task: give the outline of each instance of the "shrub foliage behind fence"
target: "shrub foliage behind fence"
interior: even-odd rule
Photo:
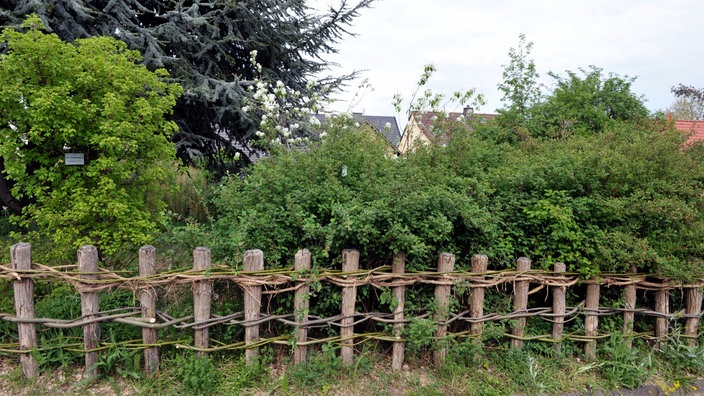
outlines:
[[[522,348],[526,339],[552,343],[557,351],[566,340],[583,342],[586,358],[595,358],[597,341],[610,335],[599,331],[599,317],[605,315],[622,315],[623,321],[622,332],[629,343],[636,336],[653,338],[657,343],[669,335],[672,320],[684,320],[683,336],[692,344],[697,342],[702,302],[702,284],[674,284],[670,280],[635,273],[620,275],[605,275],[586,280],[565,271],[565,265],[557,262],[553,272],[531,270],[531,261],[527,258],[518,258],[516,270],[487,271],[488,258],[482,254],[473,256],[471,272],[454,271],[455,257],[447,252],[439,255],[436,272],[405,272],[404,254],[394,256],[393,265],[359,271],[359,251],[344,250],[341,270],[311,270],[311,253],[304,249],[295,255],[295,268],[287,270],[265,270],[263,252],[251,249],[244,256],[243,270],[211,265],[210,249],[199,247],[193,251],[193,269],[158,272],[156,268],[156,248],[143,246],[139,253],[139,276],[128,277],[98,267],[97,250],[92,246],[85,246],[78,250],[78,266],[50,267],[32,262],[30,244],[16,244],[11,249],[11,266],[0,266],[0,278],[13,280],[16,315],[0,312],[0,319],[18,324],[18,343],[3,346],[1,352],[19,353],[24,376],[35,377],[38,370],[34,352],[42,353],[36,337],[37,325],[53,328],[83,328],[86,376],[98,375],[99,354],[105,349],[101,344],[100,323],[111,321],[141,328],[143,340],[136,342],[137,347],[144,350],[144,369],[147,375],[155,374],[159,366],[159,330],[171,327],[184,331],[193,331],[193,345],[178,343],[178,347],[193,349],[203,355],[216,350],[244,348],[247,364],[256,360],[260,346],[270,343],[293,345],[294,363],[305,362],[309,345],[327,342],[338,342],[343,363],[349,365],[353,363],[355,345],[360,341],[375,339],[392,343],[392,368],[401,370],[405,355],[404,327],[414,319],[431,317],[434,331],[428,343],[434,344],[433,357],[436,365],[441,365],[446,358],[446,339],[462,337],[480,338],[487,322],[509,321],[510,332],[503,334],[514,348]],[[71,320],[34,317],[34,281],[70,283],[81,295],[81,317]],[[158,289],[191,284],[193,296],[193,315],[176,318],[158,309]],[[310,313],[311,285],[326,282],[342,289],[340,314],[327,317],[313,317]],[[238,285],[243,291],[243,311],[220,315],[211,314],[214,282],[227,282]],[[389,312],[359,312],[355,309],[358,288],[365,285],[389,291],[393,297]],[[100,312],[98,294],[112,287],[133,290],[141,306]],[[435,290],[433,309],[413,315],[406,308],[406,289],[419,285]],[[262,296],[269,295],[273,298],[283,293],[293,293],[294,312],[276,315],[262,311]],[[244,328],[244,340],[227,345],[210,343],[209,330],[214,326],[240,326]],[[511,294],[512,312],[485,312],[485,291],[494,289]],[[623,307],[600,307],[600,293],[605,288],[617,288],[623,299]],[[552,334],[540,335],[526,331],[527,318],[538,317],[552,323]],[[260,326],[274,321],[293,330],[277,336],[260,337]],[[471,289],[468,306],[450,307],[453,288]],[[333,337],[309,339],[309,330],[321,326],[339,329]],[[650,334],[634,334],[634,322],[655,318]],[[564,333],[565,324],[582,317],[584,325],[582,334]],[[389,325],[386,332],[355,332],[371,321]],[[637,290],[641,290],[655,302],[652,307],[637,307]],[[544,291],[546,306],[532,306],[529,295]],[[684,297],[677,307],[669,305],[672,290],[682,291]],[[566,298],[568,288],[578,295],[576,304],[567,307]]]

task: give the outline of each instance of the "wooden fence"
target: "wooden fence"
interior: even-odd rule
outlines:
[[[566,339],[584,343],[585,357],[595,358],[597,341],[610,335],[598,332],[599,317],[605,315],[622,315],[625,340],[635,337],[633,325],[637,315],[654,317],[653,333],[644,335],[658,341],[668,336],[671,320],[684,321],[683,336],[692,344],[696,343],[702,309],[702,284],[682,285],[636,273],[601,277],[585,280],[567,271],[564,263],[556,263],[552,272],[531,270],[531,260],[518,258],[516,270],[487,271],[488,258],[483,255],[473,256],[470,272],[455,271],[455,256],[444,252],[438,259],[436,272],[405,272],[405,255],[397,254],[393,259],[393,266],[359,270],[359,252],[350,249],[343,252],[341,270],[311,270],[311,253],[304,249],[295,254],[295,269],[265,270],[263,253],[259,250],[246,251],[242,270],[211,265],[210,249],[199,247],[193,251],[193,268],[188,270],[156,272],[156,249],[149,245],[139,250],[139,276],[125,277],[98,267],[98,255],[95,246],[85,246],[78,250],[78,266],[48,267],[32,262],[30,244],[16,244],[11,249],[11,266],[0,266],[0,278],[13,280],[16,315],[0,313],[0,319],[18,324],[17,348],[2,348],[3,352],[19,353],[23,375],[30,378],[37,375],[37,364],[31,351],[41,351],[36,334],[38,325],[53,328],[83,327],[86,376],[96,375],[100,354],[106,348],[101,343],[100,323],[110,321],[141,327],[143,339],[138,347],[144,351],[144,369],[147,375],[153,375],[159,368],[159,330],[171,327],[194,332],[194,344],[176,346],[194,349],[201,354],[224,349],[245,349],[247,364],[256,359],[260,346],[269,343],[295,345],[294,362],[305,362],[308,346],[324,342],[339,342],[341,358],[345,365],[353,364],[354,345],[370,338],[392,343],[392,366],[396,371],[403,366],[405,353],[404,327],[415,318],[406,316],[406,288],[415,285],[429,285],[434,289],[435,309],[427,313],[437,325],[433,340],[437,346],[433,352],[434,363],[440,366],[447,356],[442,341],[448,337],[480,337],[486,322],[511,320],[511,332],[506,334],[513,348],[522,348],[525,340],[550,341],[557,350]],[[34,281],[70,283],[80,292],[82,316],[73,321],[34,317]],[[342,301],[339,315],[325,318],[313,317],[309,314],[310,286],[316,282],[328,282],[341,288]],[[192,284],[193,316],[174,318],[158,309],[158,288]],[[222,316],[211,314],[214,282],[229,282],[243,289],[244,311]],[[357,288],[364,285],[390,290],[393,296],[391,312],[356,312]],[[105,312],[98,310],[99,292],[112,288],[126,288],[138,295],[140,306]],[[262,295],[294,293],[294,312],[286,315],[273,315],[262,311]],[[503,289],[512,292],[513,311],[508,313],[484,313],[485,291]],[[209,329],[216,325],[243,326],[245,340],[233,344],[212,346],[209,339]],[[619,288],[625,304],[620,308],[599,307],[600,291],[604,288]],[[531,317],[539,317],[552,323],[552,334],[526,336],[526,320]],[[292,335],[262,338],[259,326],[274,321],[293,328]],[[469,307],[449,310],[453,287],[470,287]],[[368,320],[391,325],[391,333],[355,333],[355,328]],[[308,339],[308,330],[322,325],[339,328],[339,335],[322,339]],[[572,307],[566,306],[566,290],[575,287],[586,289],[584,300]],[[578,317],[584,318],[583,334],[564,334],[565,323]],[[544,303],[550,297],[551,305],[547,307],[529,306],[529,294],[545,292]],[[673,290],[680,290],[684,295],[675,313],[670,313],[670,297]],[[637,307],[637,290],[648,294],[654,302],[653,307]],[[448,333],[450,326],[458,327],[463,322],[467,331]]]

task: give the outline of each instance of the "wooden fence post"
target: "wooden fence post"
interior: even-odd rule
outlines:
[[[194,320],[196,323],[210,319],[211,313],[212,281],[206,280],[194,281],[193,288]],[[207,271],[211,266],[211,253],[209,249],[205,247],[197,247],[193,253],[193,271]],[[199,328],[199,326],[194,326],[194,341],[196,349],[201,349],[196,353],[201,356],[205,356],[208,354],[203,350],[209,348],[209,332],[207,327]]]
[[[405,302],[405,286],[401,285],[393,287],[394,302],[397,304],[393,309],[394,321],[394,335],[397,340],[393,343],[392,360],[392,369],[397,371],[402,369],[405,355],[405,343],[401,340],[404,326],[403,322],[404,318]],[[401,275],[405,273],[405,253],[399,253],[394,256],[392,266],[392,273],[396,275]]]
[[[591,283],[586,285],[586,294],[585,309],[586,313],[585,318],[585,335],[588,337],[596,337],[598,334],[598,317],[596,314],[599,308],[600,286],[598,283]],[[592,360],[596,359],[596,350],[597,342],[595,338],[586,342],[585,347],[585,355],[587,359]]]
[[[528,297],[530,283],[526,280],[522,280],[514,282],[514,312],[517,313],[523,312],[527,309]],[[515,324],[512,330],[512,335],[517,338],[512,338],[510,342],[511,347],[519,349],[523,347],[523,339],[526,322],[526,317],[520,317],[514,320]],[[522,272],[529,271],[531,266],[531,260],[525,257],[522,257],[517,260],[517,271]]]
[[[473,319],[478,319],[483,316],[483,312],[485,292],[485,287],[474,287],[471,289],[470,304],[470,317]],[[486,272],[488,265],[488,257],[485,255],[474,255],[472,258],[472,267],[471,271],[474,273],[482,273]],[[473,336],[481,336],[483,328],[483,322],[470,322],[470,331]],[[476,278],[483,280],[484,276]]]
[[[35,324],[18,322],[18,326],[19,348],[21,352],[20,359],[23,375],[27,378],[33,378],[37,376],[38,372],[38,365],[30,351],[37,347],[37,341]],[[26,279],[17,279],[13,281],[14,296],[16,313],[17,319],[31,319],[35,317],[34,302],[33,298],[34,290],[34,284],[32,279],[24,278]],[[13,270],[31,270],[32,263],[31,250],[31,245],[28,243],[19,243],[11,246],[11,258]]]
[[[149,286],[141,289],[139,293],[140,306],[141,310],[141,317],[148,320],[153,323],[156,321],[156,315],[157,293],[154,287]],[[156,274],[156,247],[148,245],[140,248],[139,253],[139,273],[140,277],[148,277]],[[153,376],[158,370],[159,364],[159,356],[158,347],[153,346],[144,348],[145,373],[149,377]],[[146,345],[158,343],[158,329],[142,328],[143,343]]]
[[[655,311],[663,315],[668,315],[669,313],[669,289],[666,281],[662,282],[663,289],[656,291],[655,298]],[[655,336],[658,340],[658,344],[668,336],[668,318],[665,316],[656,316],[655,332]]]
[[[258,285],[244,286],[244,309],[245,331],[245,346],[248,348],[245,350],[246,364],[249,365],[256,362],[259,354],[259,347],[248,347],[259,341],[259,324],[247,324],[251,321],[257,321],[260,317],[262,302],[261,304],[262,288],[259,284]],[[243,269],[247,272],[263,271],[264,267],[263,251],[257,249],[245,251],[244,258]]]
[[[299,364],[306,361],[307,351],[307,346],[299,344],[307,341],[307,337],[308,329],[300,325],[308,320],[310,297],[310,287],[307,280],[296,281],[301,285],[296,290],[294,296],[294,305],[295,319],[298,324],[295,332],[297,341],[296,348],[294,352],[294,363]],[[311,267],[311,254],[308,249],[298,250],[295,256],[295,271],[309,271]]]
[[[85,357],[85,377],[96,377],[98,374],[99,353],[94,349],[98,348],[100,339],[100,328],[98,322],[83,325]],[[84,274],[80,275],[80,279],[93,280],[98,280],[98,252],[96,246],[88,245],[80,248],[77,253],[79,272]],[[86,292],[81,292],[81,308],[83,319],[93,319],[99,311],[99,295],[97,291],[88,291]]]
[[[553,310],[554,320],[552,334],[553,340],[555,341],[554,350],[559,353],[560,352],[564,326],[564,322],[566,307],[566,286],[554,286],[550,289],[552,290],[553,304]],[[566,264],[558,262],[554,266],[554,271],[557,276],[566,271]]]
[[[433,314],[433,319],[438,325],[435,336],[439,345],[434,351],[434,364],[438,367],[444,363],[446,356],[446,348],[442,346],[443,342],[442,338],[446,336],[448,325],[444,323],[447,319],[449,314],[449,302],[451,291],[451,285],[436,285],[435,290],[435,300],[437,304],[437,311]],[[441,274],[453,271],[455,262],[455,256],[449,253],[443,253],[439,256],[438,263],[438,273]]]
[[[701,286],[694,286],[686,289],[685,294],[686,304],[685,311],[686,315],[694,315],[691,317],[687,317],[685,323],[685,335],[688,339],[688,343],[691,347],[697,345],[698,328],[699,320],[698,316],[701,312],[702,302],[702,291]]]
[[[623,327],[623,332],[626,345],[630,348],[632,345],[632,337],[635,314],[634,310],[636,306],[637,294],[637,289],[635,284],[629,284],[624,287],[624,300]],[[631,265],[630,269],[630,273],[634,274],[638,271],[635,265]]]
[[[341,357],[344,365],[349,366],[353,365],[354,355],[353,345],[354,333],[354,315],[356,299],[356,292],[357,286],[354,284],[343,287],[341,294],[342,296],[342,318],[340,322],[341,326],[340,332],[341,344]],[[345,249],[342,254],[342,272],[353,272],[358,270],[360,253],[356,250]]]

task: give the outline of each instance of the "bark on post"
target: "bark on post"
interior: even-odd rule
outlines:
[[[210,319],[211,313],[212,285],[212,281],[206,280],[200,280],[193,283],[193,289],[194,319],[196,323]],[[211,266],[211,253],[209,249],[205,247],[197,247],[193,253],[193,258],[194,262],[193,267],[193,271],[207,271]],[[207,327],[203,328],[195,326],[194,335],[194,343],[196,348],[200,350],[196,353],[201,356],[206,356],[208,353],[202,350],[209,348],[209,332]]]
[[[483,312],[485,292],[485,288],[481,287],[474,287],[471,289],[470,304],[470,317],[473,319],[478,319],[483,316]],[[488,265],[488,257],[485,255],[474,255],[472,258],[472,273],[482,273],[486,272]],[[473,336],[481,337],[483,326],[483,322],[470,322],[470,331]],[[478,277],[478,279],[484,279],[483,275],[482,277]]]
[[[402,322],[404,320],[405,298],[405,286],[401,285],[393,288],[394,303],[397,305],[393,308],[394,322],[394,335],[397,340],[393,343],[392,360],[392,369],[397,371],[402,369],[404,361],[405,349],[405,344],[401,339],[403,331],[404,325]],[[396,275],[401,275],[405,273],[405,254],[399,253],[394,256],[392,267],[392,273]]]
[[[687,288],[685,294],[686,304],[685,311],[686,315],[696,315],[696,317],[687,317],[685,323],[685,336],[687,337],[689,346],[697,346],[697,340],[699,319],[698,316],[701,312],[702,302],[702,291],[701,286]]]
[[[669,291],[666,284],[663,282],[663,289],[656,291],[655,300],[655,311],[664,316],[656,316],[655,331],[655,336],[658,340],[658,344],[668,336],[668,319],[665,315],[669,315]]]
[[[434,351],[434,364],[438,367],[444,363],[446,356],[446,348],[444,347],[442,338],[446,336],[448,326],[444,323],[447,319],[449,314],[449,302],[451,291],[451,285],[437,285],[435,288],[435,298],[437,305],[437,312],[434,312],[433,319],[438,325],[435,336],[440,346]],[[449,253],[442,253],[438,260],[438,273],[441,274],[453,271],[455,262],[455,256]]]
[[[259,354],[259,347],[249,347],[259,341],[259,324],[250,324],[247,322],[259,320],[260,316],[262,303],[261,304],[262,287],[258,285],[252,285],[250,286],[244,286],[244,309],[245,331],[245,345],[248,348],[245,350],[246,364],[249,365],[256,362]],[[263,271],[264,267],[263,252],[258,249],[245,251],[244,258],[243,269],[247,272]]]
[[[600,286],[599,284],[594,283],[587,285],[586,291],[585,312],[586,310],[585,325],[585,335],[588,337],[596,337],[598,334],[598,317],[596,314],[599,308]],[[587,359],[592,360],[596,359],[596,350],[597,342],[595,338],[586,342],[585,347],[585,355]]]
[[[83,326],[85,357],[85,377],[96,377],[98,374],[99,353],[95,349],[99,347],[100,333],[99,323],[95,322]],[[81,279],[92,280],[97,280],[99,268],[98,265],[98,253],[97,248],[91,245],[87,245],[80,248],[77,253],[79,272],[84,274],[80,275]],[[81,303],[82,317],[85,319],[93,319],[99,311],[99,296],[97,291],[88,291],[86,292],[81,292]]]
[[[354,331],[353,323],[356,299],[356,292],[357,286],[353,284],[343,287],[341,294],[342,296],[342,306],[341,314],[342,314],[340,334],[341,340],[341,358],[344,365],[349,366],[353,365],[354,355],[353,345]],[[356,250],[344,250],[342,254],[342,272],[353,272],[358,270],[360,253]]]
[[[141,313],[142,318],[148,320],[153,324],[156,320],[156,315],[157,293],[154,287],[145,287],[140,290],[139,294]],[[148,277],[156,274],[156,247],[148,245],[140,248],[139,253],[139,273],[140,277]],[[145,372],[148,377],[152,376],[158,371],[159,363],[159,356],[158,347],[152,346],[144,349]],[[142,328],[143,343],[147,345],[158,343],[158,329]]]
[[[635,314],[634,310],[636,306],[637,294],[636,284],[630,284],[624,287],[624,299],[623,332],[626,345],[630,348],[632,345],[632,337]],[[631,265],[630,272],[634,274],[638,271],[635,265]]]
[[[305,279],[297,281],[300,285],[296,290],[294,296],[294,301],[295,319],[298,324],[295,332],[297,341],[296,348],[294,352],[294,363],[297,364],[305,362],[307,353],[307,346],[300,344],[307,341],[307,328],[300,325],[308,320],[309,309],[310,287]],[[295,256],[295,269],[297,272],[304,271],[309,271],[311,267],[311,254],[308,249],[304,249],[297,252]]]
[[[555,342],[554,346],[554,350],[559,353],[561,349],[561,341],[563,334],[564,324],[564,320],[566,309],[566,286],[553,286],[552,289],[554,322],[553,324],[552,337]],[[554,266],[554,271],[557,276],[566,271],[566,264],[557,262]]]
[[[37,348],[37,341],[35,324],[18,322],[18,326],[19,348],[22,352],[20,356],[20,361],[23,375],[27,378],[35,378],[38,374],[38,365],[30,351]],[[13,285],[16,315],[18,319],[31,319],[35,317],[34,303],[33,299],[34,289],[34,284],[32,279],[25,278],[14,280]],[[12,268],[16,270],[31,270],[32,263],[31,250],[31,245],[28,243],[19,243],[11,246],[11,252]]]
[[[522,280],[514,282],[514,312],[518,313],[523,312],[527,309],[528,296],[530,284],[528,280]],[[512,348],[523,348],[523,339],[526,322],[526,317],[521,317],[516,319],[515,320],[515,324],[511,334],[516,338],[512,338],[510,344]],[[529,271],[531,266],[531,260],[525,257],[522,257],[517,260],[517,271],[522,272]]]

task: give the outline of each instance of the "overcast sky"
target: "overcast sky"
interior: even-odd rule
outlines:
[[[432,64],[438,69],[428,85],[433,91],[446,93],[473,88],[484,94],[488,102],[479,112],[492,112],[503,106],[497,86],[502,80],[502,66],[508,63],[509,48],[518,46],[520,33],[535,45],[531,54],[539,73],[541,83],[550,84],[549,71],[563,74],[567,70],[575,71],[593,65],[622,76],[638,77],[633,86],[634,93],[645,96],[647,106],[651,111],[664,110],[675,100],[669,88],[680,83],[704,88],[704,1],[698,0],[588,0],[496,0],[490,1],[468,0],[378,0],[372,8],[363,10],[349,30],[358,36],[344,38],[337,46],[340,52],[325,59],[341,65],[331,70],[334,75],[363,69],[362,78],[367,78],[375,91],[367,91],[362,100],[350,109],[350,103],[359,81],[354,82],[347,92],[339,96],[341,101],[332,106],[332,110],[364,112],[369,115],[396,115],[391,102],[394,94],[399,93],[408,100],[425,65]],[[309,3],[316,7],[338,4],[339,0],[313,0]]]

